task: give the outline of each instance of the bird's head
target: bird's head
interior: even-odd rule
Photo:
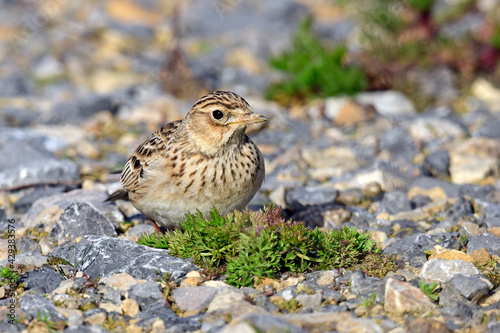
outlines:
[[[190,138],[202,152],[210,155],[215,154],[226,146],[234,144],[236,145],[241,144],[246,127],[251,124],[255,123],[264,122],[267,118],[254,112],[249,105],[243,98],[236,94],[228,91],[216,91],[201,98],[193,105],[184,120],[186,124]]]

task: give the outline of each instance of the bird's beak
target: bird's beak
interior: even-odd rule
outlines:
[[[243,124],[247,125],[257,123],[263,122],[268,120],[265,116],[252,112],[251,113],[241,116],[234,120],[235,121],[230,121],[231,124]]]

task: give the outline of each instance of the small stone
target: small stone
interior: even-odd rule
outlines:
[[[411,320],[406,328],[408,332],[420,332],[445,333],[449,333],[450,331],[447,326],[446,323],[440,320],[431,318],[416,318],[413,320]]]
[[[186,278],[181,282],[180,288],[193,287],[197,286],[202,282],[202,278],[199,272],[197,271],[192,271],[186,274]]]
[[[422,168],[422,173],[424,176],[441,177],[446,177],[450,175],[449,169],[450,165],[450,159],[449,155],[447,151],[437,151],[439,152],[434,152],[426,156],[423,163]]]
[[[110,276],[101,278],[99,281],[100,284],[103,284],[108,287],[122,291],[126,291],[132,286],[137,284],[139,282],[127,273],[118,273],[120,274],[115,274]]]
[[[491,175],[495,175],[497,168],[497,159],[490,157],[482,157],[470,154],[464,155],[452,153],[450,157],[451,158],[450,171],[452,182],[456,184],[466,184],[478,182]]]
[[[470,256],[460,251],[454,250],[445,249],[438,245],[436,245],[433,250],[433,252],[429,258],[427,259],[439,258],[449,260],[460,260],[471,263],[475,260]]]
[[[20,298],[19,303],[19,308],[24,316],[29,320],[36,318],[41,313],[47,316],[48,320],[55,322],[66,320],[64,316],[56,311],[54,303],[48,299],[40,295],[25,295]]]
[[[431,311],[437,311],[437,307],[429,299],[419,288],[415,287],[408,283],[404,282],[400,282],[390,278],[387,281],[385,291],[385,300],[384,309],[388,312],[399,314],[422,314]]]
[[[204,286],[199,287],[183,288],[173,289],[172,296],[176,305],[183,311],[203,311],[210,303],[217,292],[216,288]]]
[[[26,272],[20,279],[20,283],[24,283],[25,289],[28,290],[37,287],[42,287],[45,291],[45,293],[50,293],[59,286],[60,282],[64,280],[63,276],[53,268],[49,266],[43,266],[42,269],[38,269]]]
[[[108,313],[113,312],[122,313],[122,311],[121,307],[115,304],[107,302],[100,302],[99,304],[99,308],[106,310]]]
[[[352,293],[360,295],[370,295],[375,292],[376,296],[376,302],[383,302],[385,295],[386,281],[371,277],[367,277],[359,270],[357,270],[352,273],[351,278],[351,285]]]
[[[42,237],[39,242],[40,248],[43,255],[47,255],[52,252],[56,249],[56,245],[52,242],[47,239],[47,237]]]
[[[321,305],[323,293],[321,291],[317,291],[316,293],[312,295],[307,295],[309,294],[302,293],[296,296],[295,298],[302,306],[302,310],[309,309],[315,309]]]
[[[330,188],[312,187],[301,187],[289,191],[286,196],[286,201],[287,205],[294,208],[297,204],[303,206],[313,205],[317,205],[329,203],[333,203],[338,195],[338,191],[334,189]]]
[[[386,212],[392,215],[402,211],[409,211],[412,209],[411,206],[410,201],[406,193],[399,191],[389,192],[385,193],[381,203],[377,211],[377,215],[382,212]]]
[[[481,234],[483,235],[478,235],[468,240],[467,247],[467,254],[471,253],[475,250],[479,250],[483,248],[491,255],[495,255],[500,256],[500,237],[488,234]]]
[[[163,300],[163,295],[160,288],[159,284],[155,282],[148,282],[141,284],[137,284],[131,287],[128,292],[129,298],[135,300],[139,305],[142,310],[143,310],[155,302]]]
[[[142,234],[153,234],[155,231],[154,227],[149,223],[145,224],[140,224],[131,228],[127,233],[127,238],[133,242],[137,242],[139,238],[140,238]]]
[[[301,333],[307,332],[295,325],[289,323],[282,318],[265,314],[259,314],[249,313],[233,321],[222,330],[221,333],[231,333],[235,332],[242,333],[252,333],[257,331],[268,332],[278,332]]]
[[[448,260],[437,258],[431,259],[424,264],[419,275],[423,279],[427,282],[427,281],[434,282],[447,282],[451,280],[454,276],[461,274],[465,276],[470,276],[474,275],[479,274],[478,269],[471,263],[466,262],[462,260]]]
[[[382,92],[367,92],[361,93],[356,96],[356,101],[363,104],[373,105],[378,114],[385,116],[408,115],[414,114],[416,112],[414,107],[411,101],[405,96],[401,93],[396,91],[384,91]]]
[[[106,313],[101,313],[103,312],[95,314],[85,318],[84,321],[90,324],[96,324],[100,325],[104,324],[104,322],[106,318]]]
[[[15,264],[36,267],[40,267],[45,264],[47,263],[47,258],[37,251],[33,251],[31,252],[27,252],[17,255],[16,254]],[[7,260],[4,260],[0,262],[0,266],[6,266],[7,264]]]
[[[474,261],[480,265],[486,265],[491,261],[491,257],[488,253],[484,248],[480,248],[482,249],[472,251],[470,255]]]

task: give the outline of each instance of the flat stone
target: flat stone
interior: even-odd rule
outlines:
[[[438,151],[430,154],[425,157],[422,167],[422,173],[424,176],[439,177],[446,177],[450,175],[449,166],[450,168],[450,159],[448,151]]]
[[[378,324],[371,320],[362,318],[356,318],[347,312],[337,313],[333,313],[328,313],[285,314],[279,317],[287,321],[289,323],[300,327],[309,332],[326,332],[331,331],[344,332],[377,333],[383,333],[382,329]]]
[[[47,263],[47,258],[38,251],[34,251],[30,252],[27,252],[16,255],[15,262],[15,264],[20,265],[39,267]],[[3,266],[7,265],[7,260],[4,260],[0,262],[0,266]]]
[[[221,331],[223,333],[231,333],[235,332],[244,333],[252,333],[258,330],[264,332],[279,332],[302,333],[308,332],[298,326],[291,324],[282,318],[266,314],[260,314],[252,313],[243,316],[236,320],[234,320]]]
[[[94,114],[101,111],[108,111],[115,112],[117,106],[115,101],[114,103],[112,96],[104,95],[89,95],[66,102],[58,103],[52,110],[46,122],[52,124],[62,123],[73,124],[77,124]]]
[[[26,272],[20,279],[19,282],[24,284],[26,290],[28,290],[37,287],[42,287],[45,291],[45,293],[50,293],[59,286],[60,282],[64,280],[64,277],[53,268],[49,266],[43,266],[42,268]]]
[[[174,299],[175,304],[182,310],[187,311],[202,311],[208,306],[215,295],[217,291],[217,288],[210,287],[204,286],[199,287],[181,288],[173,289],[172,296]]]
[[[422,314],[431,311],[437,311],[437,307],[429,299],[419,288],[415,287],[408,283],[404,282],[400,282],[391,278],[387,280],[385,291],[385,300],[384,309],[388,312],[399,314]]]
[[[291,189],[286,195],[286,202],[288,206],[294,207],[298,204],[304,206],[313,205],[317,205],[329,203],[333,203],[338,195],[338,191],[332,188],[310,187],[300,187],[302,188]]]
[[[479,274],[478,269],[471,263],[466,262],[461,260],[450,260],[435,258],[436,259],[431,259],[424,264],[419,275],[423,279],[427,282],[446,282],[450,281],[453,277],[460,274],[466,276],[470,276],[474,275]]]
[[[359,270],[352,272],[351,279],[351,287],[352,293],[362,295],[368,296],[375,292],[376,295],[376,301],[380,303],[384,302],[386,282],[380,279],[366,276]]]
[[[144,279],[150,281],[155,281],[159,276],[157,270],[162,277],[165,273],[171,273],[173,279],[177,279],[189,272],[198,268],[190,262],[170,256],[167,250],[155,249],[137,244],[128,240],[102,236],[87,235],[82,237],[81,241],[75,245],[67,243],[57,248],[51,255],[64,258],[72,263],[76,255],[76,261],[80,263],[78,269],[84,271],[90,278],[111,276],[118,273],[127,273],[136,279]]]
[[[0,161],[0,187],[6,187],[36,183],[44,183],[54,181],[65,181],[79,179],[79,173],[76,164],[68,160],[59,160],[39,143],[34,141],[13,141],[5,144],[0,151],[0,155],[4,157]]]
[[[55,242],[67,241],[74,240],[78,237],[86,235],[100,235],[117,236],[116,230],[108,218],[103,215],[90,203],[73,202],[66,208],[49,235],[48,240]]]
[[[460,294],[470,301],[474,304],[478,304],[489,295],[489,287],[487,283],[478,277],[472,276],[468,277],[461,274],[458,274],[451,279],[450,282]]]
[[[412,266],[416,267],[420,267],[427,261],[427,257],[424,252],[432,249],[436,243],[432,239],[430,236],[420,233],[418,233],[404,238],[396,241],[387,246],[384,250],[384,254],[393,255],[405,261],[409,262]]]

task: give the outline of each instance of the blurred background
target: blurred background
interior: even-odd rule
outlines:
[[[110,170],[120,170],[132,150],[148,133],[164,123],[182,118],[192,103],[205,93],[218,89],[231,90],[247,98],[256,109],[279,120],[281,113],[305,123],[320,118],[327,121],[321,127],[352,126],[374,118],[374,111],[380,114],[424,112],[444,106],[453,114],[462,115],[484,104],[491,112],[500,109],[500,93],[496,86],[500,81],[500,2],[492,0],[354,0],[272,0],[188,0],[184,1],[118,0],[74,2],[66,0],[20,1],[1,0],[0,8],[0,146],[11,140],[35,139],[60,158],[77,161],[81,177],[99,179]],[[276,150],[276,142],[286,145],[302,139],[271,138],[261,134],[262,150],[272,155]],[[391,95],[377,96],[365,92],[390,91]],[[355,101],[331,96],[357,96]],[[300,136],[300,123],[290,127]],[[3,186],[19,184],[5,179]],[[331,133],[330,138],[338,139],[339,134]],[[268,123],[270,129],[279,121]]]

